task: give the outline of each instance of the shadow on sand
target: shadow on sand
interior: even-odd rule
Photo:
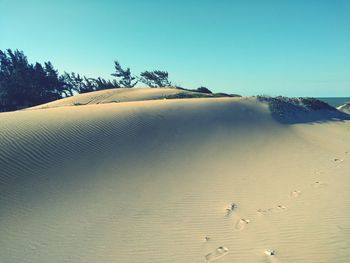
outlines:
[[[256,98],[260,101],[268,104],[273,118],[279,122],[285,124],[316,123],[320,123],[334,121],[345,121],[350,120],[350,115],[338,110],[326,103],[317,99],[311,98],[298,98],[276,97],[259,96]]]

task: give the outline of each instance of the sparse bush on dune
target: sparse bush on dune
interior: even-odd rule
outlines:
[[[273,117],[279,121],[285,123],[295,123],[315,121],[322,121],[334,119],[348,119],[344,113],[337,110],[337,109],[322,101],[314,98],[306,98],[302,97],[296,98],[292,98],[279,96],[277,97],[261,96],[257,96],[257,99],[262,102],[266,102],[268,105]]]
[[[276,98],[267,96],[257,96],[257,98],[259,101],[268,103],[268,105],[270,109],[273,114],[277,114],[278,116],[283,117],[284,113],[284,111],[283,107],[284,101],[280,99],[283,97]]]
[[[276,97],[262,96],[257,96],[258,101],[268,102],[269,105],[272,110],[277,112],[283,109],[283,107],[287,106],[307,111],[310,110],[336,110],[336,109],[325,102],[322,101],[315,98],[301,97],[297,98],[293,98],[280,96]]]
[[[202,86],[193,91],[202,92],[200,93],[205,93],[212,94],[212,90],[211,92],[208,88]]]
[[[239,95],[233,95],[222,93],[216,93],[212,94],[197,92],[192,92],[190,93],[181,93],[170,95],[165,96],[164,98],[167,99],[174,99],[193,98],[212,98],[229,97],[242,97]]]
[[[193,98],[204,98],[213,97],[207,94],[201,93],[177,93],[179,94],[174,94],[165,96],[164,98],[167,99],[176,99]]]
[[[235,94],[220,93],[213,93],[213,96],[216,97],[242,97],[241,95]]]
[[[218,93],[213,93],[212,91],[205,87],[200,87],[196,89],[187,89],[180,87],[175,87],[175,88],[188,91],[197,93],[202,94],[206,94],[211,95],[207,97],[242,97],[241,95],[235,94],[229,94],[220,92]]]
[[[336,110],[335,108],[331,106],[327,103],[323,101],[313,98],[305,98],[301,97],[299,99],[303,105],[305,105],[308,109],[317,110]]]

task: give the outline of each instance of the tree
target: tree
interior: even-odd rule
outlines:
[[[61,98],[64,91],[64,84],[59,77],[58,72],[54,68],[50,62],[46,62],[43,67],[40,63],[29,64],[27,58],[22,51],[8,49],[4,51],[0,51],[0,110],[15,110],[20,108],[29,107]]]
[[[24,104],[24,100],[25,100],[30,90],[34,90],[33,82],[31,86],[25,83],[30,80],[34,73],[31,69],[26,58],[23,53],[17,50],[13,52],[10,48],[4,52],[1,51],[0,59],[1,69],[0,78],[0,82],[2,99],[10,108],[14,104],[20,103]]]
[[[110,80],[101,78],[90,78],[77,74],[73,72],[69,73],[65,72],[61,76],[50,62],[30,64],[22,51],[8,49],[4,51],[0,50],[0,111],[9,110],[15,110],[21,108],[33,106],[66,97],[72,96],[77,93],[83,93],[106,89],[119,88],[132,88],[140,81],[153,88],[160,87],[168,87],[173,85],[168,79],[169,75],[168,72],[158,70],[141,72],[140,77],[132,76],[130,68],[123,69],[118,61],[114,62],[115,71],[112,75],[117,79]],[[208,89],[201,87],[196,90],[200,92],[211,93]]]
[[[65,72],[63,76],[61,76],[65,86],[65,90],[68,90],[73,91],[79,93],[85,93],[100,90],[116,88],[120,88],[120,87],[116,80],[111,80],[113,81],[103,79],[103,78],[98,77],[97,79],[92,78],[88,78],[84,76],[82,77],[78,74],[73,73],[75,72],[69,73]]]
[[[131,88],[135,86],[138,82],[138,81],[131,73],[130,68],[123,69],[118,61],[115,61],[114,64],[115,69],[115,73],[110,74],[118,79],[118,81],[114,83],[116,84],[120,87],[125,88]]]
[[[152,88],[163,87],[168,87],[172,85],[170,81],[168,79],[168,72],[164,71],[156,70],[152,71],[145,71],[140,74],[140,82],[141,82],[147,85]]]
[[[117,83],[119,82],[115,80],[109,81],[111,80],[106,80],[102,78],[98,77],[97,79],[92,79],[92,81],[94,81],[96,85],[96,90],[112,89],[115,88],[121,88],[120,83]]]
[[[42,89],[43,95],[45,100],[50,100],[48,101],[56,100],[63,97],[62,96],[64,93],[66,97],[67,96],[69,95],[68,93],[72,94],[72,90],[66,89],[64,83],[59,77],[58,71],[54,68],[51,62],[46,62],[44,63],[44,67],[46,74],[46,78],[43,79],[42,85],[38,88]]]
[[[87,86],[84,79],[85,77],[82,78],[79,74],[75,74],[74,72],[69,73],[65,72],[64,73],[61,77],[61,78],[64,83],[64,90],[65,90],[69,91],[69,95],[74,95],[74,92],[81,93],[92,91],[94,91],[95,90],[93,86]]]

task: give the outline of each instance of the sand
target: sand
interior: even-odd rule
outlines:
[[[336,108],[339,110],[345,113],[350,114],[350,102],[348,103],[347,103]]]
[[[350,176],[350,121],[324,121],[293,124],[284,124],[273,118],[267,105],[252,98],[203,98],[205,99],[156,100],[57,107],[0,114],[0,262],[137,262],[141,263],[174,262],[350,262]]]
[[[113,89],[103,90],[100,91],[85,93],[55,101],[36,106],[30,109],[43,109],[56,107],[69,106],[76,106],[97,104],[116,103],[134,101],[157,100],[161,99],[165,99],[170,96],[180,95],[198,95],[211,97],[213,94],[208,94],[173,88],[117,88]]]

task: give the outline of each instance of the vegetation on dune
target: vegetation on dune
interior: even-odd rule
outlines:
[[[64,95],[68,96],[72,94],[71,91],[66,89],[66,86],[63,80],[50,62],[45,62],[43,66],[41,63],[29,64],[26,57],[23,52],[16,50],[15,52],[9,49],[4,52],[0,50],[0,97],[1,109],[2,111],[13,110],[20,108],[43,103],[61,98]]]
[[[212,90],[211,92],[208,88],[202,86],[193,91],[204,93],[212,94]]]
[[[317,110],[329,110],[334,111],[337,110],[325,102],[322,101],[315,98],[308,98],[302,97],[296,98],[292,98],[280,96],[276,97],[262,96],[257,96],[258,101],[267,102],[271,111],[280,115],[284,114],[286,110],[291,109],[295,109],[304,111]]]
[[[131,72],[130,68],[123,69],[118,61],[115,61],[114,64],[115,69],[115,73],[110,74],[118,79],[118,80],[114,82],[117,84],[118,88],[130,88],[134,87],[137,83],[138,81],[136,77],[131,74]]]
[[[145,71],[140,74],[140,79],[139,77],[140,82],[141,82],[152,88],[163,87],[168,87],[172,86],[172,85],[168,78],[168,72],[164,71],[156,70],[154,71]]]
[[[33,64],[29,63],[23,51],[8,49],[4,51],[0,50],[0,111],[10,111],[34,106],[77,94],[101,90],[117,88],[134,88],[138,83],[142,83],[152,88],[170,87],[194,92],[199,94],[190,94],[186,95],[182,93],[178,95],[170,96],[167,98],[185,98],[218,97],[239,96],[220,93],[213,94],[207,87],[200,87],[194,90],[186,89],[173,85],[169,78],[168,71],[157,70],[140,72],[140,76],[133,75],[129,67],[123,68],[118,61],[114,61],[114,72],[110,75],[114,78],[112,80],[106,79],[100,77],[96,78],[87,77],[73,72],[69,73],[65,71],[61,76],[53,66],[51,62],[37,63]]]
[[[267,103],[269,108],[271,112],[272,117],[278,121],[285,124],[307,123],[316,122],[322,122],[334,120],[349,120],[350,118],[346,113],[339,110],[331,106],[325,102],[314,98],[301,97],[297,98],[293,98],[278,96],[279,97],[260,96],[256,96],[259,101]]]
[[[325,102],[322,101],[315,98],[308,98],[302,97],[296,98],[292,98],[280,96],[276,97],[262,96],[257,96],[257,99],[264,102],[267,102],[272,112],[279,113],[282,115],[286,107],[305,111],[316,110],[328,110],[335,111],[336,109]]]
[[[56,100],[65,97],[71,96],[77,93],[82,93],[105,89],[122,87],[117,80],[107,80],[100,78],[95,79],[82,76],[73,72],[69,73],[65,72],[62,76],[58,72],[53,66],[51,62],[38,63],[32,64],[28,62],[27,58],[22,51],[8,49],[5,51],[0,51],[0,111],[10,111],[37,105]],[[121,81],[125,81],[122,77]]]
[[[176,88],[179,89],[192,92],[194,93],[198,93],[200,94],[199,97],[201,96],[202,97],[242,97],[241,95],[235,94],[229,94],[220,92],[218,93],[214,93],[207,88],[205,87],[200,87],[196,89],[187,89],[180,87],[177,86]],[[187,95],[190,97],[194,97],[197,95]]]
[[[114,80],[106,80],[100,77],[96,79],[90,78],[85,77],[75,73],[74,72],[70,73],[65,72],[61,77],[66,87],[66,89],[70,91],[70,95],[71,97],[74,93],[85,93],[99,90],[115,88],[119,88],[119,84]],[[63,96],[66,97],[68,96]]]
[[[179,93],[165,96],[164,98],[167,99],[175,99],[192,98],[210,98],[229,97],[242,97],[239,95],[232,95],[224,93],[202,93],[189,90],[192,93]]]
[[[242,97],[241,95],[235,94],[230,94],[219,92],[221,93],[213,93],[213,97]]]
[[[73,72],[70,73],[64,72],[61,76],[50,62],[38,63],[32,64],[28,62],[27,58],[22,51],[8,49],[4,51],[0,51],[0,111],[10,111],[38,105],[80,93],[84,93],[101,90],[117,88],[134,88],[138,83],[142,83],[152,88],[169,87],[191,92],[178,92],[180,93],[165,96],[164,99],[223,97],[239,97],[239,95],[222,93],[214,93],[206,87],[202,86],[196,89],[186,89],[179,86],[173,85],[169,78],[169,73],[166,71],[157,70],[141,72],[139,76],[133,75],[129,67],[125,68],[117,61],[114,61],[114,71],[111,75],[114,79],[94,78],[85,77]],[[267,102],[273,114],[280,117],[299,111],[324,110],[335,111],[337,110],[324,102],[314,98],[298,98],[258,96],[258,100]]]
[[[301,104],[305,105],[306,108],[314,110],[323,110],[321,109],[328,110],[336,110],[335,108],[331,106],[327,103],[323,101],[313,98],[299,98]]]
[[[329,112],[334,112],[336,114],[337,110],[325,102],[319,100],[314,98],[305,98],[301,97],[297,98],[291,98],[279,96],[277,97],[261,96],[257,96],[258,101],[267,102],[273,116],[280,120],[287,120],[296,117],[300,113],[305,113],[314,111],[318,111],[325,110]]]
[[[176,93],[178,94],[173,94],[164,96],[164,99],[176,99],[193,98],[204,98],[213,97],[207,94],[195,93]]]

